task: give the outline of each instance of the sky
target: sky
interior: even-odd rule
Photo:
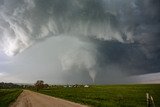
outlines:
[[[52,84],[101,84],[136,83],[156,83],[160,82],[160,25],[160,0],[0,0],[0,81],[20,83],[33,83],[39,80],[44,80],[44,82]]]

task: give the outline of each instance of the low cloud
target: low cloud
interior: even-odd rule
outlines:
[[[135,0],[130,1],[126,0],[103,0],[99,1],[95,0],[44,0],[20,0],[22,1],[14,0],[0,0],[0,52],[5,54],[8,56],[14,56],[18,55],[28,48],[37,44],[40,42],[46,42],[48,39],[55,38],[57,37],[65,42],[60,44],[54,41],[57,46],[52,50],[57,51],[58,55],[52,57],[58,57],[61,65],[61,70],[73,74],[70,72],[81,72],[85,77],[83,78],[89,78],[94,81],[98,83],[104,83],[107,81],[111,81],[114,79],[111,77],[119,78],[112,82],[118,82],[121,78],[125,78],[126,76],[131,75],[155,72],[159,72],[160,66],[159,67],[160,57],[160,46],[159,42],[160,38],[159,35],[160,21],[160,0],[147,0],[143,1]],[[73,39],[77,43],[75,48],[68,44],[67,49],[61,48],[61,49],[66,51],[58,51],[60,46],[66,45],[64,38],[69,38],[73,43]],[[32,50],[35,52],[32,54],[36,54],[36,50]]]
[[[96,55],[93,54],[97,53],[92,51],[95,51],[91,49],[91,47],[88,49],[86,49],[86,47],[84,48],[78,48],[77,50],[73,50],[68,52],[64,54],[65,55],[61,57],[62,70],[65,71],[70,72],[68,71],[72,72],[76,72],[76,71],[78,72],[83,70],[87,71],[93,82],[94,82],[97,71],[95,71],[96,69]]]

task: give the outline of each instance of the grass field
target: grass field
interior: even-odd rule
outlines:
[[[8,107],[10,103],[16,100],[16,99],[22,91],[23,90],[17,89],[0,89],[0,107]]]
[[[156,107],[160,107],[160,85],[156,84],[151,84],[153,85],[117,85],[95,86],[91,86],[87,88],[81,87],[69,87],[71,88],[58,87],[47,89],[42,89],[38,92],[52,96],[58,97],[72,101],[84,104],[90,105],[96,107],[146,107],[146,93],[150,93],[154,99],[154,100]]]

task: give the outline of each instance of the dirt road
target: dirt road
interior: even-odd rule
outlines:
[[[20,95],[16,101],[16,102],[11,105],[10,107],[88,107],[83,105],[82,105],[72,102],[61,99],[60,99],[53,97],[52,97],[38,93],[27,90],[24,90]]]

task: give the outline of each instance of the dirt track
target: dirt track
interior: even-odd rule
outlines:
[[[16,102],[11,105],[10,107],[88,107],[83,105],[82,105],[72,102],[61,99],[56,98],[45,95],[38,93],[27,90],[24,90],[20,95],[16,101]]]

